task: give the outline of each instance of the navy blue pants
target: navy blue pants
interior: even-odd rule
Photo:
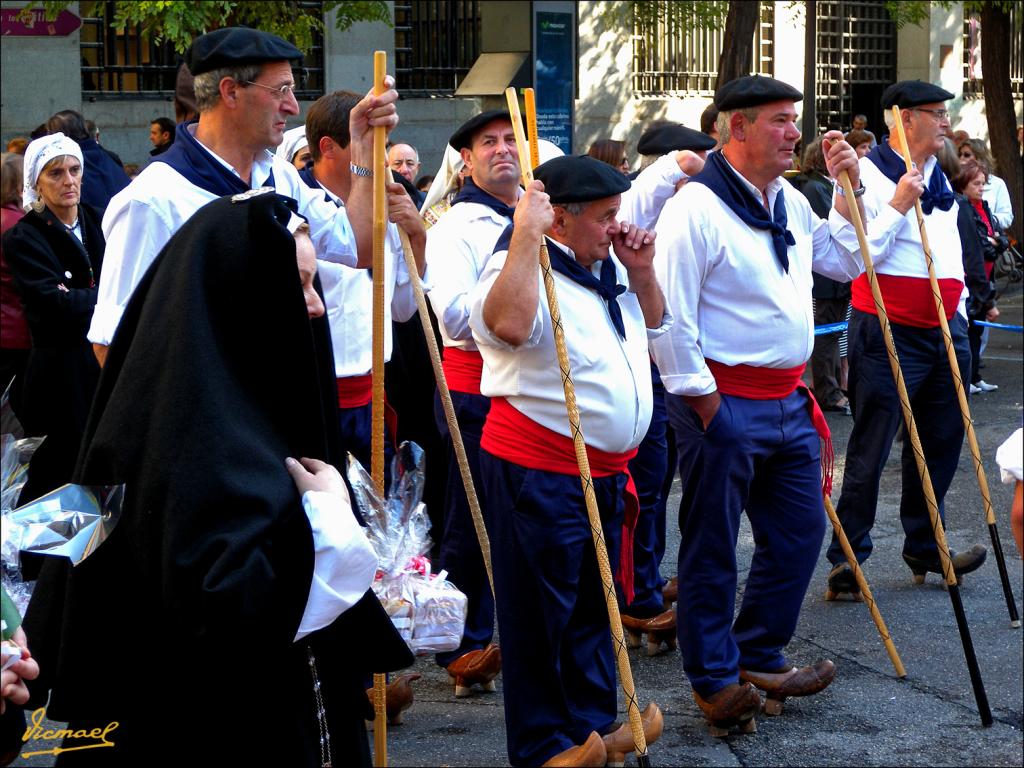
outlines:
[[[676,435],[683,492],[679,512],[681,542],[678,559],[679,595],[677,631],[684,669],[694,690],[705,698],[737,680],[740,667],[765,672],[785,667],[783,650],[792,637],[823,538],[825,522],[820,473],[820,441],[809,416],[807,395],[798,391],[781,400],[753,400],[723,395],[721,406],[705,431],[696,412],[678,396],[668,396],[668,415]],[[736,548],[740,517],[744,509],[751,523],[755,549],[740,610],[733,620],[737,581]]]
[[[532,470],[500,459],[482,450],[480,462],[486,491],[485,516],[492,549],[497,615],[502,639],[503,685],[508,755],[512,765],[539,765],[554,755],[586,740],[591,731],[607,729],[616,719],[616,676],[609,624],[580,477]],[[612,569],[618,564],[626,476],[622,474],[593,480]]]
[[[372,434],[372,404],[349,408],[339,407],[339,423],[343,454],[350,453],[359,461],[367,472],[371,472]],[[393,438],[385,420],[384,461],[385,489],[390,488],[391,465],[394,454]],[[342,469],[343,474],[347,467]]]
[[[866,560],[873,550],[870,532],[875,520],[880,481],[898,426],[904,419],[877,316],[854,310],[849,327],[849,394],[855,423],[847,447],[842,493],[836,511],[860,563]],[[944,522],[943,500],[955,474],[963,440],[962,419],[940,328],[924,329],[892,324],[891,328],[931,480]],[[937,558],[937,552],[910,438],[904,439],[901,459],[902,473],[901,521],[906,535],[903,552],[914,557]],[[966,321],[957,313],[949,323],[961,375],[965,384],[969,381],[970,355]],[[834,565],[846,560],[834,536],[826,556]]]
[[[444,529],[441,541],[438,570],[446,569],[450,581],[467,595],[467,617],[462,641],[458,649],[436,655],[435,660],[440,666],[445,667],[470,651],[485,648],[492,640],[494,629],[494,602],[458,464],[439,394],[435,398],[435,420],[448,454],[448,471],[445,495]],[[479,459],[482,430],[490,405],[490,399],[481,395],[452,391],[451,396],[475,488],[482,508],[484,501]]]
[[[665,548],[665,518],[667,497],[662,493],[668,466],[668,450],[666,431],[668,422],[665,404],[665,392],[657,369],[652,361],[653,412],[650,426],[638,449],[637,455],[629,462],[629,470],[634,480],[639,502],[639,514],[634,534],[633,550],[634,568],[634,600],[627,605],[620,590],[620,611],[639,618],[648,618],[663,612],[662,588],[665,583],[660,573],[660,567]]]

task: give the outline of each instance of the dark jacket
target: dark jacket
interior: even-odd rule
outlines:
[[[967,198],[958,194],[956,198],[958,209],[957,227],[961,242],[963,263],[965,274],[965,283],[969,293],[966,308],[970,318],[982,318],[994,306],[996,293],[994,284],[988,279],[985,264],[983,240],[979,235],[978,224],[987,235],[983,224],[977,216]]]
[[[82,202],[92,206],[99,210],[101,218],[111,198],[131,182],[121,164],[114,160],[110,153],[93,139],[83,139],[78,141],[83,154]]]
[[[791,184],[805,196],[818,217],[827,220],[833,204],[833,187],[830,177],[813,170],[808,170],[789,180]],[[849,282],[839,282],[812,271],[813,282],[812,297],[816,299],[829,299],[848,300],[851,294]]]
[[[28,480],[21,497],[24,503],[70,480],[100,371],[86,336],[96,302],[96,292],[105,246],[98,215],[86,205],[78,206],[84,245],[46,209],[41,214],[31,210],[4,236],[3,252],[22,300],[33,343],[23,379],[21,403],[18,414],[27,435],[48,437],[33,457]]]

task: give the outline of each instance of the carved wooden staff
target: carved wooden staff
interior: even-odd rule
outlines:
[[[614,650],[621,684],[625,696],[627,712],[638,764],[645,767],[650,765],[649,756],[623,632],[612,573],[606,547],[575,395],[575,391],[550,260],[546,245],[542,239],[539,257],[565,398],[570,431],[573,440],[609,618]],[[533,180],[531,165],[526,164],[527,157],[536,164],[537,156],[528,152],[516,91],[511,86],[505,92],[515,135],[524,187]],[[536,112],[528,115],[531,134],[536,137]],[[533,106],[533,99],[529,96],[528,106]]]
[[[870,588],[833,506],[830,497],[825,494],[824,501],[825,508],[842,549],[853,572],[864,601],[868,607],[898,677],[902,678],[906,677],[906,672],[896,648],[871,592]]]
[[[373,128],[373,188],[372,227],[373,245],[372,264],[373,268],[372,289],[372,389],[371,412],[371,476],[378,495],[384,498],[384,255],[387,214],[386,189],[387,173],[385,155],[386,132],[382,125]],[[387,766],[386,681],[385,674],[373,674],[374,703],[374,766]],[[386,51],[374,51],[374,91],[377,96],[383,93],[386,70]]]
[[[1021,623],[1009,578],[981,454],[945,311],[943,301],[936,276],[921,204],[919,198],[915,203],[915,211],[930,282],[954,386],[959,403],[964,426],[973,459],[976,477],[981,495],[991,541],[1009,614],[1011,627],[1019,628]],[[894,106],[892,110],[906,168],[909,173],[913,166],[898,105]],[[940,173],[937,167],[932,173]]]
[[[869,249],[863,224],[848,173],[843,170],[839,179],[847,199],[859,246],[874,301],[908,433],[918,470],[946,584],[963,646],[965,658],[983,726],[992,726],[993,719],[982,680],[948,548],[943,525],[920,440],[886,311]]]
[[[487,534],[459,426],[444,372],[438,347],[413,251],[407,233],[399,227],[399,232],[404,256],[427,345],[442,405],[452,442],[484,563],[493,596],[494,586],[489,538]]]

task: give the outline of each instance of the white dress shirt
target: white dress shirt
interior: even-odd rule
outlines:
[[[783,190],[789,230],[797,243],[788,247],[789,271],[784,271],[775,253],[769,231],[749,227],[706,185],[690,181],[665,205],[657,226],[655,268],[667,302],[677,321],[669,332],[652,343],[652,352],[667,391],[679,395],[706,395],[718,388],[705,358],[729,365],[743,364],[771,368],[791,368],[805,363],[812,356],[814,325],[811,297],[813,271],[843,282],[858,276],[862,270],[860,260],[834,245],[826,222],[816,217],[805,197],[777,177],[767,187],[768,210],[773,210],[777,195]],[[762,200],[760,191],[737,173],[738,178],[757,200]]]
[[[587,445],[606,452],[623,453],[638,446],[649,427],[653,403],[648,342],[665,333],[673,321],[667,308],[660,328],[648,329],[637,296],[629,290],[618,297],[627,339],[621,338],[611,321],[606,302],[595,292],[553,271],[583,432]],[[542,277],[538,268],[539,301],[530,336],[524,344],[515,348],[493,335],[483,320],[483,304],[507,257],[507,251],[499,251],[488,260],[472,298],[470,324],[485,364],[481,384],[481,394],[491,397],[504,396],[513,407],[534,421],[559,434],[570,437],[562,382]],[[611,254],[619,283],[628,286],[627,272]],[[547,239],[549,249],[560,247],[574,259],[571,250]],[[590,269],[596,278],[601,270],[599,262]]]
[[[486,205],[470,202],[461,202],[451,207],[427,232],[427,261],[432,271],[432,288],[429,298],[438,322],[444,346],[473,351],[477,349],[469,326],[470,308],[470,294],[474,289],[499,237],[511,221]]]
[[[659,158],[645,169],[632,181],[631,188],[622,194],[618,220],[628,222],[649,231],[654,228],[665,204],[676,192],[675,184],[689,177],[679,169],[677,159],[678,151],[673,151]]]
[[[983,186],[982,196],[983,200],[988,203],[990,210],[995,218],[999,228],[1005,231],[1011,226],[1014,218],[1012,204],[1005,181],[999,177],[990,174],[987,183]]]
[[[861,181],[866,189],[862,198],[865,214],[866,240],[877,274],[929,279],[915,208],[911,207],[904,216],[888,204],[895,194],[897,185],[886,177],[870,159],[862,158],[859,163]],[[947,212],[935,207],[924,219],[937,280],[954,279],[964,283],[963,258],[958,226],[958,205],[955,201]],[[829,217],[829,225],[835,241],[843,251],[859,255],[860,250],[855,228],[833,208]],[[925,163],[923,173],[926,188],[933,173],[941,172],[933,155]],[[969,292],[965,286],[960,296],[958,310],[966,319],[965,301]]]
[[[354,268],[318,259],[317,267],[324,293],[325,305],[330,327],[337,378],[365,375],[372,370],[372,352],[373,286],[371,271]],[[398,226],[387,221],[385,244],[384,319],[384,360],[390,361],[393,346],[391,321],[405,322],[417,313],[413,287],[405,261]],[[335,204],[343,208],[343,202],[321,184],[321,190]],[[424,270],[424,291],[429,290],[426,281],[429,270]]]
[[[152,162],[124,189],[112,198],[106,210],[102,224],[106,245],[103,267],[98,287],[97,302],[87,338],[93,343],[109,345],[126,306],[135,288],[162,248],[185,222],[202,206],[217,198],[214,194],[194,185],[164,162]],[[294,167],[265,150],[255,160],[250,176],[252,189],[262,187],[273,170],[275,191],[297,200],[299,212],[309,221],[311,238],[319,258],[352,266],[357,263],[355,238],[346,215],[303,182]],[[237,175],[237,171],[215,153],[204,147],[215,159]],[[194,132],[196,125],[192,123],[187,129]]]
[[[303,506],[311,525],[315,553],[314,566],[307,603],[295,638],[296,642],[311,633],[328,626],[340,615],[359,601],[372,584],[378,563],[375,553],[354,515],[347,490],[342,487],[342,494],[308,490],[302,497]]]

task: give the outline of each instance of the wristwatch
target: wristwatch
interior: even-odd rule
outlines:
[[[858,189],[854,190],[853,197],[856,198],[862,197],[866,193],[866,188],[862,181],[860,181],[860,186]],[[836,188],[839,195],[845,197],[845,191],[843,186],[840,183]]]
[[[361,166],[357,165],[350,161],[350,169],[351,173],[357,176],[364,177],[372,177],[373,173],[371,169]]]

